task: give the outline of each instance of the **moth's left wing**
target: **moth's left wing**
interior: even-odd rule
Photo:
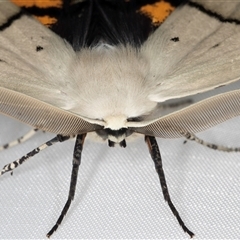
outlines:
[[[61,107],[65,107],[66,102],[69,102],[69,96],[63,93],[68,83],[68,67],[75,56],[75,53],[70,45],[63,39],[59,37],[46,27],[40,23],[30,15],[28,15],[17,6],[8,1],[0,2],[0,86],[19,92],[46,102],[51,104],[58,103],[54,106]]]
[[[1,1],[0,4],[0,112],[6,114],[32,126],[37,128],[59,134],[67,135],[87,132],[95,130],[97,126],[88,122],[83,120],[80,116],[77,116],[67,111],[74,97],[74,89],[71,95],[66,93],[67,90],[71,91],[68,68],[75,56],[75,53],[70,45],[66,41],[55,34],[30,16],[26,15],[20,8],[8,1]]]
[[[176,9],[158,29],[150,36],[141,49],[142,53],[148,60],[150,64],[150,69],[146,79],[152,83],[152,91],[149,97],[152,101],[162,102],[169,99],[178,98],[206,91],[229,83],[240,79],[240,1],[229,1],[225,2],[196,0],[187,2],[186,4]]]

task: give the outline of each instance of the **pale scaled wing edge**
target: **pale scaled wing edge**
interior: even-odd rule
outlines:
[[[181,7],[176,9],[166,20],[149,38],[142,47],[141,52],[150,62],[150,69],[146,79],[151,82],[152,90],[148,97],[153,101],[160,102],[175,98],[179,98],[210,90],[222,85],[225,85],[240,79],[240,1],[227,1],[219,3],[219,1],[191,1]]]

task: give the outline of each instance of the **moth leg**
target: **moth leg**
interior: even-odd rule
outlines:
[[[182,134],[189,140],[194,141],[202,145],[212,149],[221,151],[230,152],[239,152],[240,150],[240,148],[228,147],[220,145],[213,144],[205,141],[199,138],[195,135],[193,133],[187,132],[183,132]]]
[[[15,161],[4,166],[1,172],[0,171],[0,175],[2,175],[7,172],[12,171],[20,165],[22,164],[30,158],[37,154],[41,151],[48,147],[53,145],[54,144],[58,142],[62,142],[67,140],[75,136],[67,136],[57,135],[57,136],[36,148],[19,159],[18,159]]]
[[[81,161],[81,156],[84,140],[86,136],[86,134],[81,134],[83,135],[77,135],[77,136],[74,149],[72,166],[72,170],[71,179],[68,197],[67,201],[56,223],[52,228],[47,234],[46,236],[49,238],[57,229],[59,225],[60,225],[70,206],[70,205],[74,198],[77,180],[78,172]]]
[[[26,141],[36,134],[36,131],[37,133],[38,129],[31,129],[31,130],[22,136],[13,141],[10,142],[1,146],[0,147],[0,151],[4,150],[17,145],[22,143]]]
[[[173,214],[174,214],[183,230],[188,233],[191,238],[194,236],[194,233],[189,230],[185,225],[180,216],[177,210],[173,204],[170,197],[168,190],[166,181],[163,169],[162,161],[158,145],[156,140],[155,137],[149,136],[145,136],[145,140],[148,146],[150,154],[155,165],[155,168],[159,177],[160,182],[163,194],[165,200],[168,204]]]

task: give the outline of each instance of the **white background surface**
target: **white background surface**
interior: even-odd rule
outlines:
[[[105,144],[86,141],[84,146],[75,199],[68,213],[58,231],[53,234],[52,239],[66,238],[71,239],[104,239],[147,239],[189,239],[188,235],[184,233],[163,198],[157,174],[143,138],[128,144],[126,149],[118,148],[110,148]],[[195,239],[240,239],[240,153],[225,153],[212,150],[193,142],[183,143],[184,139],[158,139],[161,152],[168,186],[172,200],[188,228],[196,234]],[[71,172],[73,141],[59,143],[45,150],[14,171],[13,176],[8,173],[0,177],[0,239],[33,238],[44,238],[59,216],[67,198]],[[197,135],[210,142],[224,145],[240,147],[240,118],[235,118]],[[39,133],[28,142],[0,153],[0,162],[2,167],[6,164],[20,157],[47,140],[55,136],[48,133]],[[0,143],[5,143],[16,138],[27,132],[29,128],[25,125],[4,116],[0,116],[0,124],[1,128]]]

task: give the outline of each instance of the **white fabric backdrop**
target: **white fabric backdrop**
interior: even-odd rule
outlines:
[[[133,143],[128,143],[127,149],[117,148],[109,148],[106,144],[96,143],[88,141],[85,142],[75,198],[69,211],[58,231],[53,234],[52,239],[100,239],[189,239],[188,235],[184,233],[163,198],[158,177],[156,173],[146,145],[143,138]],[[171,197],[185,224],[196,234],[195,239],[239,239],[240,235],[240,153],[225,153],[212,150],[193,142],[183,143],[184,139],[158,139],[159,145],[162,155],[166,178]],[[0,239],[6,239],[45,238],[45,235],[56,222],[67,198],[71,171],[73,140],[64,143],[60,143],[45,150],[14,171],[13,176],[8,173],[0,177]],[[231,146],[240,147],[240,118],[235,118],[197,135],[210,142]],[[28,142],[0,153],[0,159],[1,167],[23,155],[37,146],[55,136],[48,133],[39,133]],[[5,143],[18,137],[28,131],[29,127],[7,117],[0,116],[0,124],[1,128],[0,143]]]

